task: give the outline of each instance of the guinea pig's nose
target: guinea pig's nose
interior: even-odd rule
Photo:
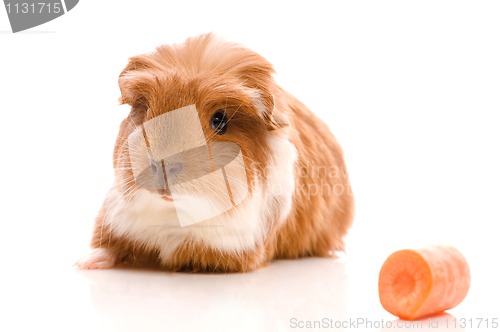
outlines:
[[[181,173],[183,166],[181,162],[175,162],[167,164],[164,160],[156,161],[158,160],[150,159],[150,167],[153,177],[154,181],[163,189],[168,182],[173,183],[178,175]]]
[[[136,180],[137,184],[142,187],[146,189],[156,190],[157,189],[165,189],[167,185],[165,177],[161,160],[159,161],[150,158],[149,163],[149,167],[145,168],[144,171],[139,174]]]
[[[182,163],[177,162],[173,162],[175,163],[165,164],[165,171],[167,179],[170,178],[172,179],[179,175],[181,173],[182,169],[183,168]]]
[[[163,172],[162,165],[161,161],[157,161],[152,159],[150,161],[150,166],[152,173],[155,177],[159,177],[163,178]]]

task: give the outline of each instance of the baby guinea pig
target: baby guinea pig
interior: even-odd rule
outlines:
[[[275,259],[311,256],[333,256],[334,251],[344,249],[343,238],[351,225],[353,217],[353,200],[341,149],[328,127],[299,101],[276,84],[272,76],[273,66],[261,56],[239,45],[220,40],[211,34],[187,39],[184,44],[158,47],[153,53],[133,56],[118,78],[122,103],[130,105],[131,111],[121,124],[113,155],[115,180],[97,216],[91,244],[92,252],[76,263],[80,269],[104,269],[125,262],[136,265],[145,264],[172,271],[217,272],[238,272],[254,270]]]

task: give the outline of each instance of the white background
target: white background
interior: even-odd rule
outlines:
[[[58,19],[22,33],[12,34],[4,8],[0,8],[0,132],[1,164],[0,255],[1,261],[0,330],[159,330],[295,330],[291,320],[349,319],[394,320],[379,304],[377,290],[378,271],[385,258],[394,250],[434,243],[450,243],[463,252],[470,264],[473,282],[467,299],[447,319],[500,318],[498,272],[500,205],[500,4],[495,1],[344,1],[226,1],[81,1],[73,10]],[[127,115],[127,107],[117,105],[118,94],[117,77],[131,55],[152,51],[158,44],[183,42],[184,38],[211,31],[256,50],[276,66],[278,82],[325,120],[343,146],[356,200],[356,220],[348,239],[347,255],[341,260],[313,259],[277,262],[254,273],[235,275],[192,275],[120,270],[83,272],[72,269],[72,263],[86,253],[95,215],[112,180],[111,154],[120,119]]]

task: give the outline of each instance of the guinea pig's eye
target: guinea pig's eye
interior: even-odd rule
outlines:
[[[226,116],[224,112],[220,110],[219,109],[212,117],[210,121],[210,125],[213,130],[218,134],[224,134],[227,130],[227,125],[228,125]]]

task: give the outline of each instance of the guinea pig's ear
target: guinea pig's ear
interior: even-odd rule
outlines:
[[[129,62],[119,76],[118,82],[121,93],[119,100],[120,104],[128,104],[135,108],[143,108],[147,109],[147,98],[146,94],[150,91],[153,83],[156,79],[153,73],[147,70],[152,67],[148,62],[145,56],[137,56],[130,58]]]
[[[247,53],[241,58],[238,76],[241,78],[243,83],[248,89],[249,94],[253,101],[253,103],[266,123],[268,130],[272,130],[282,128],[290,125],[288,118],[281,110],[281,107],[276,102],[274,95],[276,93],[282,93],[273,78],[274,69],[272,65],[265,59],[261,56],[255,53]]]
[[[288,116],[283,112],[275,105],[273,108],[272,112],[268,115],[268,129],[271,130],[277,129],[290,126],[290,122]]]
[[[290,124],[289,120],[286,114],[280,110],[283,109],[276,102],[274,95],[268,92],[264,92],[257,89],[252,88],[247,90],[248,93],[252,100],[253,104],[257,110],[259,117],[263,119],[266,125],[267,130],[273,130],[289,126]]]

